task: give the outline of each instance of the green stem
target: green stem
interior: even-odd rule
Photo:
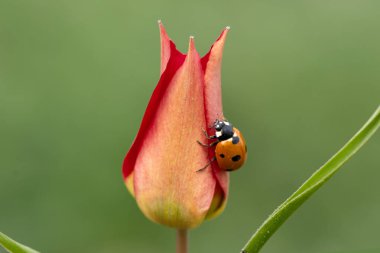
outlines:
[[[187,233],[187,230],[185,229],[178,229],[177,232],[177,246],[176,253],[187,253],[188,251]]]
[[[9,237],[4,234],[0,232],[0,246],[3,246],[8,252],[15,253],[38,253],[38,252],[30,248],[15,241]]]
[[[289,217],[316,191],[335,174],[342,165],[349,159],[367,142],[380,126],[380,105],[375,112],[359,131],[330,159],[321,167],[295,192],[270,215],[253,235],[244,247],[242,251],[244,253],[255,253],[259,252],[266,242]]]

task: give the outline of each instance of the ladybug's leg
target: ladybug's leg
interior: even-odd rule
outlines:
[[[197,143],[202,146],[205,147],[209,147],[207,148],[215,146],[218,142],[219,144],[219,140],[213,142],[209,144],[205,144],[201,142],[198,140],[197,139]]]
[[[202,129],[203,132],[207,139],[213,139],[217,138],[216,135],[208,136],[210,135],[208,135],[206,130]]]
[[[210,163],[208,163],[203,167],[202,168],[197,170],[196,172],[200,172],[205,169],[209,166],[212,165],[210,164],[216,160],[216,159],[215,155],[209,162]]]

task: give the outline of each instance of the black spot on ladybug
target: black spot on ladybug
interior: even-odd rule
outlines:
[[[241,158],[241,156],[240,155],[236,155],[232,157],[232,161],[236,162],[240,160]]]
[[[233,171],[233,169],[226,169],[226,171]]]
[[[238,136],[234,136],[233,138],[232,136],[232,143],[235,144],[239,143],[240,140]]]
[[[226,156],[223,154],[218,155],[222,158],[224,158]]]

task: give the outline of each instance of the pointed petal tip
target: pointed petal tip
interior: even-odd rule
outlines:
[[[157,22],[158,24],[161,35],[163,35],[163,34],[167,36],[166,30],[160,18]]]
[[[160,28],[164,29],[164,27],[163,23],[161,19],[158,19],[157,22]]]
[[[193,49],[194,51],[195,47],[194,36],[189,36],[189,46],[188,50],[189,54]]]
[[[219,38],[219,39],[224,38],[226,37],[228,32],[230,31],[231,27],[230,26],[226,26],[223,30]]]

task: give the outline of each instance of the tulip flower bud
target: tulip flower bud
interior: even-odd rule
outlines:
[[[123,177],[128,189],[136,199],[138,205],[142,212],[151,220],[160,224],[181,229],[196,227],[206,219],[214,217],[222,212],[226,204],[228,193],[228,175],[225,171],[219,170],[217,162],[212,162],[208,169],[197,174],[197,170],[209,163],[214,154],[214,150],[200,146],[197,141],[208,142],[201,129],[206,129],[218,118],[223,118],[221,94],[221,64],[223,47],[229,27],[225,29],[206,55],[201,58],[195,48],[194,38],[190,37],[189,45],[187,54],[180,53],[173,42],[169,38],[161,22],[159,22],[161,41],[161,77],[152,95],[144,115],[137,135],[124,160],[123,167]]]

